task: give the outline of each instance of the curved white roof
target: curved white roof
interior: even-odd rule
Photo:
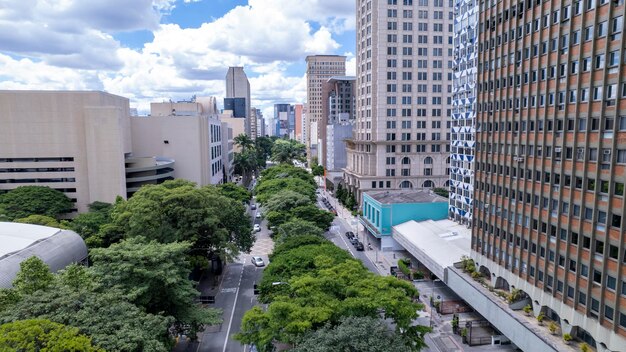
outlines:
[[[12,282],[20,268],[20,263],[32,256],[37,256],[47,264],[53,273],[72,263],[80,262],[86,259],[88,253],[87,248],[83,240],[79,235],[72,231],[49,227],[36,225],[6,222],[0,222],[0,288],[12,288]]]

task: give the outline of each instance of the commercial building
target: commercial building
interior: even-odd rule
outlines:
[[[449,213],[453,220],[463,224],[470,224],[472,219],[472,208],[474,185],[474,169],[473,169],[476,127],[475,122],[476,93],[477,55],[477,35],[478,3],[474,0],[461,0],[454,3],[454,9],[456,14],[454,24],[454,63],[455,67],[453,83],[451,136]]]
[[[256,129],[256,120],[252,120],[250,93],[250,85],[247,77],[244,71],[243,67],[229,67],[226,77],[226,96],[224,100],[224,110],[232,111],[232,118],[243,118],[245,134],[254,140],[257,134]]]
[[[397,250],[402,248],[392,237],[392,227],[410,221],[437,220],[445,219],[447,216],[447,200],[429,191],[417,190],[397,190],[395,191],[372,191],[363,193],[362,206],[363,214],[359,219],[360,222],[371,235],[380,240],[380,247],[383,251],[388,250]]]
[[[295,138],[295,110],[293,105],[287,104],[274,104],[274,115],[275,131],[274,135],[278,136],[282,138]]]
[[[134,155],[158,155],[176,161],[176,167],[173,171],[173,177],[192,181],[201,186],[209,184],[223,184],[224,174],[222,135],[222,123],[216,114],[215,99],[207,99],[202,102],[177,102],[151,103],[151,112],[150,116],[131,117],[132,149]]]
[[[335,55],[313,55],[306,58],[307,69],[306,74],[307,78],[307,110],[305,119],[306,133],[305,145],[307,146],[307,152],[308,158],[318,155],[317,148],[317,138],[320,134],[319,128],[324,112],[322,105],[322,84],[334,76],[345,76],[346,72],[345,67],[346,57]],[[315,133],[312,132],[312,126],[316,127]]]
[[[319,139],[319,148],[321,156],[319,163],[324,166],[326,170],[335,171],[340,171],[347,166],[346,149],[344,139],[351,139],[356,110],[355,77],[341,77],[337,76],[331,78],[322,84],[322,105],[323,111]]]
[[[132,152],[129,99],[103,92],[73,91],[0,91],[0,192],[26,185],[46,186],[63,192],[75,202],[75,209],[80,212],[88,211],[88,204],[97,201],[113,203],[118,195],[126,198],[126,181],[125,158],[130,156]]]
[[[300,142],[304,143],[303,131],[304,117],[304,108],[303,104],[295,104],[294,107],[295,130],[295,139]]]
[[[623,1],[518,1],[504,0],[480,2],[479,17],[476,126],[475,173],[471,255],[480,270],[501,287],[519,289],[530,297],[535,314],[542,313],[560,324],[562,331],[588,343],[600,351],[624,351],[626,344],[626,254],[624,185],[626,181],[626,99],[623,22],[625,9]]]
[[[353,139],[348,142],[348,164],[345,170],[345,183],[358,196],[364,192],[375,189],[417,189],[449,186],[450,119],[451,113],[453,62],[453,25],[454,17],[452,1],[379,1],[357,0],[356,5],[357,21],[357,94],[357,113]]]
[[[14,280],[20,269],[20,263],[34,255],[46,263],[52,272],[56,272],[73,263],[86,263],[88,255],[87,247],[82,238],[73,231],[36,225],[7,222],[0,222],[0,260],[0,289],[11,288]]]
[[[251,112],[252,114],[252,120],[256,122],[256,136],[259,137],[264,137],[266,134],[265,125],[265,121],[262,114],[261,110],[256,108],[252,108]]]

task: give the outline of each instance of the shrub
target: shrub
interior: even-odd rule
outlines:
[[[408,259],[401,259],[399,260],[398,261],[398,267],[400,270],[406,277],[411,278],[411,272],[409,268],[410,262],[410,260]]]
[[[475,279],[479,278],[480,276],[481,278],[481,274],[477,271],[473,271],[472,273],[471,271],[471,277]]]
[[[540,313],[537,317],[537,321],[540,323],[542,323],[545,318],[545,315],[542,313]]]
[[[581,351],[584,352],[589,352],[590,350],[590,348],[588,344],[586,343],[582,343],[580,346]]]
[[[418,270],[418,271],[413,272],[412,277],[413,275],[413,280],[420,280],[424,278],[424,276],[423,272],[422,272]]]
[[[565,333],[563,336],[563,340],[566,342],[568,342],[572,340],[572,336],[568,333]]]
[[[549,331],[553,334],[555,333],[558,327],[558,325],[554,322],[550,322],[549,326],[548,327]]]
[[[529,304],[524,307],[523,306],[523,310],[527,315],[531,315],[530,314],[532,310],[532,306]]]

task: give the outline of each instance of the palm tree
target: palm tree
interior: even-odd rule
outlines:
[[[235,137],[234,138],[234,143],[240,147],[242,153],[254,147],[254,142],[250,137],[245,134],[242,133]]]
[[[235,172],[242,175],[242,181],[243,185],[247,187],[251,181],[251,177],[252,173],[256,170],[257,166],[257,159],[256,152],[252,150],[247,150],[240,153],[235,153],[234,158],[234,162]]]

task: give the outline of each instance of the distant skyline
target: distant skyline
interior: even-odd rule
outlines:
[[[355,5],[353,1],[319,0],[116,0],[60,0],[53,6],[45,0],[0,0],[0,89],[87,90],[102,90],[129,98],[132,106],[142,113],[149,112],[149,102],[188,99],[193,95],[218,97],[220,105],[225,94],[225,76],[229,66],[243,66],[250,80],[253,106],[261,108],[265,116],[273,112],[274,103],[300,103],[306,101],[305,56],[319,54],[347,55],[347,73],[353,76],[355,68]]]

